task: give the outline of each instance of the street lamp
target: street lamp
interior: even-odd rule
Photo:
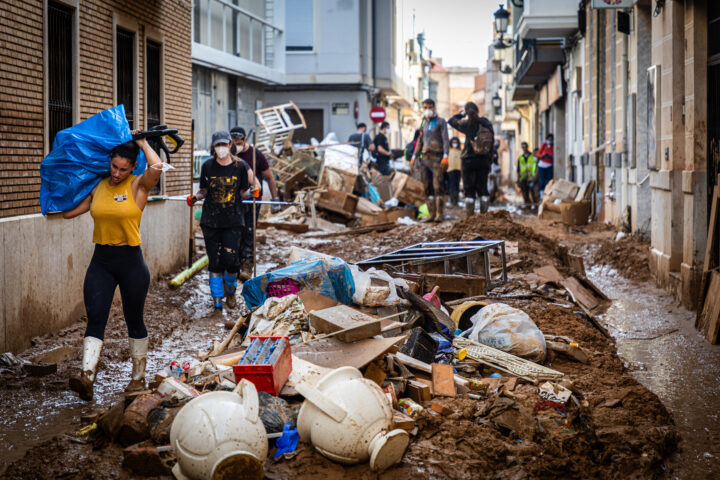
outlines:
[[[501,36],[507,32],[510,14],[503,6],[501,3],[498,10],[494,14],[494,21],[495,29],[496,33]]]
[[[496,91],[493,97],[492,98],[492,104],[495,109],[500,109],[501,105],[502,105],[502,101],[497,91]]]

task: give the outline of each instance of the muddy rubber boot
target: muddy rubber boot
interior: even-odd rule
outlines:
[[[148,337],[141,339],[137,339],[129,338],[130,349],[132,364],[132,371],[131,380],[125,389],[126,392],[133,392],[145,390],[146,386],[145,381],[145,373],[147,362]]]
[[[472,198],[466,198],[465,201],[465,211],[466,217],[470,217],[470,216],[474,215],[475,207],[475,201],[474,197]]]
[[[217,309],[222,309],[222,300],[224,296],[223,275],[222,273],[216,273],[210,272],[209,281],[210,290],[213,301],[214,307]]]
[[[230,308],[236,308],[236,297],[235,297],[237,286],[237,274],[231,274],[226,271],[223,277],[224,285],[224,289],[226,305]]]
[[[93,388],[100,356],[102,349],[103,341],[95,337],[87,336],[83,338],[83,348],[82,371],[81,375],[72,375],[69,380],[69,385],[70,389],[78,393],[81,399],[88,401],[92,400],[93,396]]]
[[[488,209],[489,201],[489,197],[487,196],[484,196],[480,197],[480,213],[487,213]]]
[[[443,221],[444,209],[444,200],[442,196],[437,196],[435,199],[436,206],[435,211],[435,222],[441,222]]]
[[[435,222],[436,210],[435,196],[428,196],[426,200],[426,204],[428,208],[429,216],[421,220],[421,223]]]

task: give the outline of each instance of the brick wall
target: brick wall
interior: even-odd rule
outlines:
[[[164,122],[177,129],[186,140],[186,146],[171,159],[176,170],[166,173],[166,194],[180,194],[190,190],[192,97],[191,88],[191,0],[144,0],[129,1],[79,0],[78,5],[79,75],[78,84],[80,121],[113,105],[113,35],[113,14],[118,14],[137,22],[137,52],[138,100],[137,125],[144,127],[145,73],[144,49],[148,29],[161,32],[164,38],[163,52],[164,68]],[[43,52],[43,30],[44,0],[3,0],[0,4],[0,217],[39,212],[40,164],[45,154],[44,146],[45,116]]]

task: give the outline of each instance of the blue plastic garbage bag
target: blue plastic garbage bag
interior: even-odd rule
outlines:
[[[103,111],[74,126],[58,132],[54,141],[53,149],[40,165],[41,187],[40,196],[41,210],[44,214],[72,209],[85,199],[102,178],[109,176],[110,170],[110,161],[109,154],[113,147],[133,139],[132,134],[127,121],[123,104]],[[138,175],[144,172],[146,164],[144,154],[140,151],[133,174]]]
[[[450,341],[446,337],[441,334],[437,332],[433,332],[430,334],[438,343],[438,348],[437,353],[453,353],[454,350]],[[441,327],[445,327],[442,324]]]
[[[352,303],[352,299],[355,289],[351,271],[347,263],[336,257],[326,258],[310,257],[292,263],[285,267],[248,280],[243,285],[242,294],[248,308],[254,308],[263,304],[267,298],[267,286],[272,282],[290,278],[301,289],[306,288],[348,305]]]
[[[299,439],[299,434],[297,428],[291,428],[292,422],[287,422],[284,426],[282,436],[277,439],[276,442],[277,451],[273,458],[277,458],[285,453],[292,452],[296,450]]]

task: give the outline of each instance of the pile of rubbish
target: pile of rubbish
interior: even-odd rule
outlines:
[[[299,460],[298,453],[308,447],[328,461],[339,464],[367,464],[372,471],[383,471],[399,464],[432,417],[445,418],[466,401],[478,405],[469,411],[479,424],[494,427],[499,435],[519,441],[538,434],[558,443],[595,435],[588,411],[592,408],[567,374],[545,365],[558,358],[584,365],[594,353],[571,337],[544,334],[528,313],[517,306],[518,295],[489,295],[487,285],[468,282],[468,275],[381,270],[293,246],[287,265],[245,282],[242,293],[250,312],[237,320],[225,338],[216,340],[193,359],[173,362],[154,376],[147,391],[127,395],[113,407],[94,416],[78,434],[87,435],[96,447],[113,441],[125,446],[123,466],[138,475],[174,474],[176,478],[204,479],[226,474],[244,478],[262,478],[267,472]],[[529,293],[578,312],[605,337],[607,333],[577,293],[578,276],[563,278],[552,266],[536,272],[544,287]],[[433,259],[443,265],[442,254]]]

